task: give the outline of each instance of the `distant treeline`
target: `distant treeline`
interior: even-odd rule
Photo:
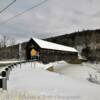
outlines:
[[[83,58],[85,58],[91,61],[100,61],[100,29],[95,29],[97,30],[85,30],[72,33],[59,36],[49,38],[45,39],[45,40],[61,44],[69,46],[72,46],[76,48],[77,50],[78,48],[78,50],[81,56],[82,54]]]

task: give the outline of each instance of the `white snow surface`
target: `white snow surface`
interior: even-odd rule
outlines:
[[[8,91],[16,90],[21,91],[35,91],[38,95],[53,96],[59,96],[66,97],[66,99],[64,98],[54,99],[52,100],[100,100],[100,94],[99,96],[100,90],[100,85],[94,84],[89,82],[84,79],[87,78],[86,72],[90,71],[89,70],[94,73],[95,73],[94,69],[92,70],[91,68],[87,68],[87,71],[86,68],[86,64],[85,66],[85,70],[84,69],[83,71],[84,67],[80,65],[80,67],[77,65],[73,66],[75,65],[65,66],[67,67],[66,69],[64,65],[68,65],[68,64],[62,61],[63,62],[57,62],[44,65],[44,64],[37,62],[22,64],[21,66],[19,65],[11,71],[10,76],[8,82]],[[54,67],[56,71],[59,69],[58,73],[59,72],[62,71],[66,73],[61,74],[53,72],[50,72],[44,69],[46,69],[47,66],[52,66],[52,65],[56,66]],[[79,68],[79,71],[76,71],[78,68]],[[84,76],[82,77],[76,77],[78,76]],[[65,70],[61,70],[63,69],[63,67]],[[48,100],[50,99],[45,99]],[[58,69],[57,68],[58,65]],[[44,66],[45,68],[43,68]],[[74,69],[76,68],[76,70]],[[72,73],[71,71],[72,69]],[[85,72],[85,75],[84,73]],[[82,73],[84,74],[81,74]],[[74,76],[75,75],[77,76]],[[84,77],[86,78],[83,78]]]
[[[66,51],[74,52],[78,52],[76,49],[71,47],[58,44],[50,42],[43,40],[35,38],[32,39],[42,48],[49,49],[57,50]]]
[[[85,79],[89,78],[89,74],[97,74],[97,71],[94,69],[96,65],[94,64],[85,63],[81,64],[69,64],[63,61],[59,61],[61,62],[57,62],[53,65],[54,67],[55,72],[68,76],[72,76],[70,77],[81,80],[82,79],[83,80],[87,80]]]

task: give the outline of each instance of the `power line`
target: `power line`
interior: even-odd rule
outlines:
[[[26,13],[31,10],[37,7],[38,7],[48,1],[49,0],[45,0],[32,7],[27,9],[24,11],[8,19],[0,23],[0,25],[6,24],[8,22],[16,18],[17,17],[18,17],[24,14],[25,13]]]
[[[7,8],[9,8],[12,4],[16,2],[16,0],[13,1],[0,11],[0,13],[4,12]]]

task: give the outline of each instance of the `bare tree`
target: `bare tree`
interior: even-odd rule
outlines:
[[[7,47],[9,40],[9,38],[8,37],[4,35],[5,36],[1,36],[0,41],[0,48],[2,48]]]
[[[16,44],[16,42],[15,38],[11,38],[10,40],[9,38],[9,45],[11,45],[11,46]]]
[[[15,45],[16,43],[16,42],[15,38],[8,38],[8,36],[5,36],[5,35],[1,37],[0,42],[0,48],[3,48],[8,46],[8,45],[12,46],[10,45]]]
[[[4,35],[4,36],[1,37],[1,39],[0,43],[1,47],[6,47],[8,42],[8,37]]]

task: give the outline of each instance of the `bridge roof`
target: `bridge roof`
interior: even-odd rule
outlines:
[[[50,42],[43,40],[35,38],[32,39],[42,48],[45,49],[57,50],[62,51],[74,52],[78,52],[75,48],[71,47],[58,44]]]

